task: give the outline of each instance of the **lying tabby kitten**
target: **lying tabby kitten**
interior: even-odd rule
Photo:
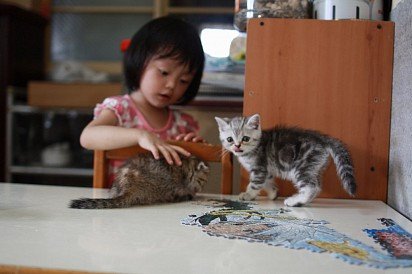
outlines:
[[[267,130],[261,130],[259,114],[246,117],[236,117],[232,119],[215,117],[219,127],[220,137],[223,146],[237,156],[240,163],[250,173],[250,181],[245,192],[240,194],[240,200],[253,200],[263,187],[271,200],[277,198],[277,187],[274,183],[274,177],[291,180],[298,192],[298,193],[284,200],[285,206],[301,206],[309,203],[321,192],[321,175],[328,163],[329,155],[331,155],[337,168],[337,172],[341,180],[343,187],[350,195],[354,196],[356,189],[353,166],[350,154],[341,141],[315,131],[280,126]]]
[[[155,160],[151,154],[141,154],[138,156],[130,159],[121,167],[117,173],[111,191],[115,192],[112,198],[93,199],[87,198],[72,200],[69,207],[73,208],[88,209],[121,208],[130,207],[136,205],[142,205],[159,203],[176,202],[192,199],[195,194],[200,191],[208,179],[209,169],[208,165],[204,162],[193,156],[186,158],[181,158],[182,162],[182,166],[170,165],[163,159]]]

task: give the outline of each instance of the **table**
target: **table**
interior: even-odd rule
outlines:
[[[232,199],[236,200],[236,196],[201,194],[196,201],[180,203],[105,210],[87,210],[71,209],[67,207],[70,200],[82,197],[108,197],[108,190],[87,188],[0,183],[0,270],[9,269],[17,266],[31,268],[37,268],[50,273],[66,270],[85,272],[140,273],[332,273],[412,273],[412,268],[378,269],[365,266],[351,265],[326,253],[317,253],[269,245],[262,242],[249,242],[245,240],[211,236],[202,231],[202,227],[185,225],[180,222],[193,214],[199,216],[216,208],[207,207],[203,201],[210,199]],[[308,207],[290,208],[287,216],[329,221],[328,227],[380,250],[379,245],[361,229],[368,228],[382,228],[377,218],[390,218],[407,231],[412,232],[412,225],[410,221],[382,202],[376,201],[317,199]],[[278,210],[284,207],[283,200],[269,201],[260,196],[253,208]]]

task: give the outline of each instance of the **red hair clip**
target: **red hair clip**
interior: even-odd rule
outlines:
[[[131,42],[131,39],[124,39],[121,41],[120,50],[121,48],[121,52],[125,52],[128,48]]]

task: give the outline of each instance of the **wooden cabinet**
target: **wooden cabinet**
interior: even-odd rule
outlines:
[[[19,86],[25,86],[30,79],[35,79],[40,80],[44,78],[44,52],[45,28],[47,24],[47,20],[38,14],[7,4],[0,4],[0,144],[0,164],[0,181],[4,181],[5,171],[5,159],[6,111],[6,89],[8,85]]]
[[[93,109],[97,103],[101,103],[107,97],[121,94],[121,83],[105,83],[101,84],[87,83],[58,83],[43,81],[30,81],[27,90],[14,87],[8,87],[6,160],[6,181],[17,183],[31,183],[34,177],[37,184],[50,184],[84,186],[92,186],[93,162],[93,152],[80,147],[79,139],[81,132],[93,117]]]
[[[341,20],[337,21],[277,19],[253,19],[248,22],[247,49],[243,114],[248,115],[255,113],[261,114],[264,129],[279,124],[294,125],[321,131],[343,140],[348,146],[354,161],[358,190],[356,198],[363,199],[378,199],[386,202],[387,193],[390,117],[393,59],[394,22],[358,20]],[[323,190],[320,197],[347,198],[336,175],[335,167],[332,163],[327,170],[323,179]],[[281,196],[289,196],[295,191],[290,183],[280,183]],[[243,179],[243,188],[248,183]]]
[[[77,104],[67,96],[71,93],[66,89],[64,94],[61,88],[54,93],[48,93],[49,97],[38,105],[27,105],[27,89],[8,86],[7,115],[5,177],[7,182],[20,183],[33,183],[33,179],[38,184],[50,184],[84,186],[92,186],[93,162],[93,152],[80,148],[79,137],[82,130],[92,118],[93,105],[86,105],[87,97],[75,94],[79,99]],[[42,97],[32,93],[34,89],[42,87],[40,83],[29,83],[29,89],[35,104]],[[48,105],[49,101],[54,103]],[[45,94],[39,92],[42,96]]]

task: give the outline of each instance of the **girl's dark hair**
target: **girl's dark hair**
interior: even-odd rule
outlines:
[[[185,93],[178,103],[185,104],[195,97],[198,91],[203,73],[205,58],[201,42],[197,30],[190,24],[177,18],[167,16],[154,19],[146,24],[134,35],[128,48],[124,55],[124,71],[126,88],[129,93],[139,88],[142,75],[145,68],[148,63],[153,57],[164,58],[172,58],[182,62],[182,64],[187,64],[190,72],[195,71],[194,77],[190,85]]]

